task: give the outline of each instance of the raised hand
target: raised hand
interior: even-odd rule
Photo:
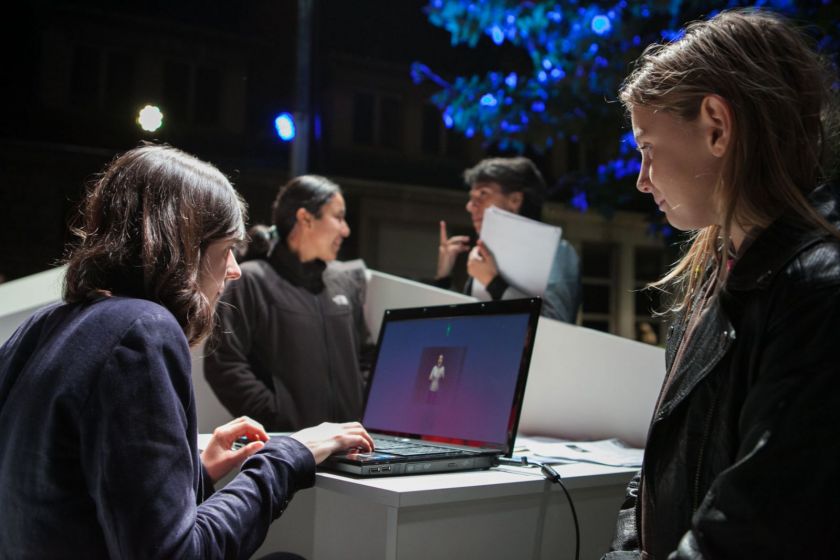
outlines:
[[[437,269],[435,278],[438,279],[450,276],[458,255],[469,250],[470,248],[468,236],[463,235],[448,237],[446,222],[442,220],[440,223],[440,237]]]
[[[201,459],[204,466],[213,481],[217,482],[233,469],[238,467],[249,457],[264,447],[264,443],[269,438],[261,423],[244,416],[233,420],[215,429],[206,448],[202,451]],[[245,435],[251,442],[238,449],[232,449],[234,442]]]
[[[342,424],[325,422],[317,426],[308,428],[291,435],[291,437],[301,442],[309,448],[318,464],[325,460],[328,456],[336,452],[354,448],[359,448],[369,452],[374,448],[373,441],[371,437],[360,423],[356,422],[340,423]]]

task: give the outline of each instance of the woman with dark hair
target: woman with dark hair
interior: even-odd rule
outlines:
[[[295,178],[281,188],[273,205],[273,220],[278,240],[266,258],[243,263],[242,279],[225,291],[219,313],[220,320],[204,363],[207,380],[222,403],[233,415],[249,414],[271,430],[292,431],[316,421],[358,418],[361,414],[363,382],[359,364],[360,347],[367,340],[363,311],[365,280],[327,265],[336,259],[343,240],[351,233],[345,219],[345,202],[339,186],[323,177],[308,175]]]
[[[315,465],[340,448],[372,446],[368,435],[359,424],[323,425],[286,437],[269,438],[260,424],[244,416],[216,429],[204,450],[199,454],[189,348],[199,343],[212,328],[215,304],[226,283],[240,276],[231,248],[242,238],[244,205],[226,178],[213,166],[168,146],[144,146],[117,157],[88,192],[81,226],[74,231],[80,239],[68,259],[63,303],[40,310],[0,348],[0,556],[21,558],[247,558],[259,547],[272,520],[281,514],[296,490],[313,485]],[[214,493],[213,484],[241,464],[241,472],[223,489]],[[232,444],[243,436],[251,442],[235,451]]]
[[[836,558],[840,495],[836,482],[840,461],[840,351],[837,340],[840,323],[840,212],[837,192],[829,181],[829,157],[838,147],[831,126],[837,115],[834,100],[837,74],[812,48],[809,41],[787,21],[766,11],[729,11],[688,26],[683,37],[670,44],[648,47],[619,94],[629,113],[642,160],[637,189],[650,195],[673,227],[694,232],[686,252],[670,273],[652,286],[674,295],[666,356],[667,372],[649,430],[642,470],[629,485],[609,559]]]

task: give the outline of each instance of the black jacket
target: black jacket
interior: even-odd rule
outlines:
[[[318,272],[316,281],[324,283],[314,293],[304,285],[295,285],[264,259],[242,263],[242,277],[228,286],[217,309],[219,323],[208,348],[204,363],[207,381],[224,406],[235,416],[246,415],[258,420],[270,431],[294,431],[325,421],[341,422],[360,419],[363,401],[363,380],[359,364],[359,351],[367,334],[363,316],[364,287],[350,274],[329,268]],[[303,284],[313,284],[304,278]]]
[[[840,388],[840,241],[792,216],[783,216],[758,236],[737,261],[722,292],[706,309],[654,416],[649,433],[642,471],[631,483],[619,519],[610,560],[639,557],[640,538],[645,552],[642,558],[828,558],[837,556],[835,541],[840,529]],[[820,213],[836,226],[840,225],[837,196],[824,186],[811,196]],[[669,372],[684,332],[683,321],[678,318],[667,343],[666,364]],[[645,498],[645,528],[642,536],[640,496]]]

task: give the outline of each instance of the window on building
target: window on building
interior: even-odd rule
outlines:
[[[203,125],[214,125],[218,124],[220,119],[221,99],[221,74],[217,69],[206,67],[199,67],[196,71],[195,87],[194,92],[195,107],[194,114],[194,122]]]
[[[569,172],[579,171],[581,168],[581,155],[579,142],[571,139],[567,138],[565,143],[566,149],[566,171]]]
[[[581,249],[581,273],[583,308],[582,324],[587,327],[611,333],[615,330],[613,313],[614,305],[612,287],[615,283],[616,267],[616,248],[614,244],[595,242],[584,242]]]
[[[385,148],[392,149],[402,149],[403,129],[402,104],[399,99],[392,97],[382,97],[380,101],[379,140],[379,145]]]
[[[421,149],[424,154],[431,155],[439,155],[441,148],[441,137],[442,121],[440,111],[437,107],[427,104],[423,106],[422,119],[421,142]]]
[[[75,105],[85,107],[98,106],[99,100],[101,73],[101,60],[102,54],[100,48],[90,45],[80,44],[75,47],[70,85],[70,100]]]
[[[135,101],[134,91],[135,57],[127,52],[112,52],[108,54],[107,61],[105,91],[105,105],[112,111],[127,115],[136,109],[133,105]]]
[[[353,124],[352,128],[353,140],[355,144],[370,146],[374,144],[375,98],[373,94],[367,93],[355,93],[353,100]]]
[[[660,291],[653,289],[645,289],[648,284],[662,277],[665,271],[665,258],[663,249],[655,247],[635,247],[634,252],[634,268],[635,310],[636,338],[641,341],[653,344],[658,344],[662,341],[663,327],[661,317],[654,316],[656,312],[662,311],[663,304]]]
[[[163,111],[170,122],[181,123],[190,122],[191,67],[186,63],[178,61],[167,61],[164,67],[163,86]]]

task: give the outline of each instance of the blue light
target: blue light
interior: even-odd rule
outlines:
[[[547,70],[551,68],[552,67],[552,63],[548,58],[544,58],[546,59],[543,59],[542,64],[543,68]]]
[[[562,21],[562,12],[558,10],[552,10],[547,13],[547,18],[553,22],[558,23]]]
[[[593,54],[593,55],[597,53],[599,49],[599,48],[598,44],[594,43],[592,43],[588,49],[589,53]]]
[[[597,15],[592,19],[591,26],[592,31],[598,35],[604,35],[610,32],[612,25],[608,17],[604,15]]]
[[[555,68],[551,70],[550,74],[553,79],[558,80],[559,80],[565,77],[565,73],[562,69],[556,68]]]
[[[495,107],[498,103],[496,98],[492,94],[488,93],[481,97],[480,102],[482,106],[491,107]]]
[[[449,113],[444,113],[443,118],[446,128],[452,128],[454,124],[454,121],[452,117]]]
[[[532,111],[537,112],[541,112],[545,111],[545,103],[541,101],[534,101],[531,106]]]
[[[546,82],[548,77],[545,71],[540,71],[537,76],[539,82],[543,83]]]
[[[296,131],[293,116],[289,113],[285,112],[277,116],[274,122],[275,128],[280,139],[286,142],[288,142],[294,139],[296,134]]]
[[[577,209],[581,212],[585,212],[589,209],[589,205],[585,191],[578,191],[573,197],[571,201],[572,206]]]
[[[682,38],[685,34],[685,29],[680,29],[675,31],[673,30],[665,30],[661,31],[661,35],[663,39],[669,42],[673,42],[677,41]]]
[[[475,132],[474,128],[470,127],[465,130],[465,135],[467,138],[471,138],[474,136]]]
[[[491,30],[491,37],[493,41],[496,45],[501,45],[504,41],[504,37],[505,39],[504,33],[501,28],[497,26],[493,26]]]
[[[515,88],[517,84],[518,79],[516,74],[514,73],[510,73],[505,79],[505,82],[509,88]]]

